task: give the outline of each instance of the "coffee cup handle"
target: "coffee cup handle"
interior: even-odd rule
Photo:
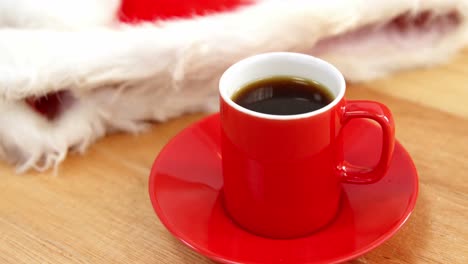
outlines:
[[[357,101],[347,101],[345,105],[342,107],[341,122],[342,126],[344,126],[351,120],[357,118],[362,118],[374,120],[379,124],[382,130],[382,139],[383,141],[380,159],[375,167],[371,168],[356,166],[344,161],[338,166],[338,170],[343,182],[357,184],[370,184],[379,181],[385,174],[390,164],[394,148],[394,144],[395,140],[394,136],[395,132],[395,128],[393,118],[391,112],[385,105],[371,101],[355,100]]]

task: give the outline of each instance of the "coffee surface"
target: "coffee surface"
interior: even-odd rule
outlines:
[[[259,80],[251,83],[243,87],[232,96],[232,100],[239,105],[250,110],[265,114],[278,115],[291,115],[307,113],[317,110],[324,107],[333,101],[334,97],[330,91],[323,85],[315,81],[301,78],[285,76],[278,76]]]

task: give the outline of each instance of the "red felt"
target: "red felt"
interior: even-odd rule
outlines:
[[[66,95],[66,91],[61,91],[57,92],[51,93],[41,97],[29,97],[25,99],[25,102],[38,113],[50,120],[51,120],[58,116],[60,107],[64,96]]]
[[[240,0],[122,0],[122,3],[119,15],[119,19],[124,22],[130,22],[151,21],[161,19],[179,18],[190,17],[194,15],[203,15],[210,13],[231,10],[239,6],[252,1]]]

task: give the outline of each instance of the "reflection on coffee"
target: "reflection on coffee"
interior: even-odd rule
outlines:
[[[250,83],[238,91],[232,96],[232,100],[239,105],[245,108],[261,113],[275,115],[291,115],[307,113],[320,109],[331,103],[334,99],[332,93],[323,85],[315,81],[296,77],[284,76],[277,76],[260,80]]]

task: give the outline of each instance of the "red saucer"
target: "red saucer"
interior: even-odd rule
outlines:
[[[226,215],[222,207],[221,194],[223,183],[221,172],[221,165],[219,115],[215,114],[187,128],[174,138],[160,153],[153,166],[149,181],[149,193],[154,208],[161,221],[172,234],[192,249],[216,261],[227,263],[334,263],[353,259],[377,247],[391,237],[405,223],[415,206],[418,190],[418,179],[416,170],[410,157],[403,147],[397,142],[390,170],[382,180],[372,185],[359,185],[343,184],[343,199],[341,208],[335,220],[326,227],[306,237],[286,240],[267,239],[247,232],[232,222]],[[364,120],[357,120],[351,122],[346,128],[344,140],[346,159],[354,164],[373,165],[377,161],[381,146],[381,133],[378,127]]]

